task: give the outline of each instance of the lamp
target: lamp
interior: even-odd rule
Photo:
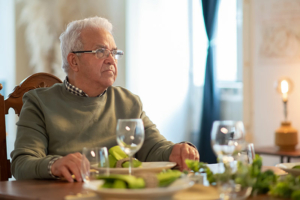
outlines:
[[[286,151],[290,151],[295,150],[295,148],[298,143],[298,139],[297,130],[291,126],[291,122],[287,120],[287,114],[288,114],[287,110],[288,94],[290,94],[293,88],[293,84],[291,80],[288,78],[282,78],[275,83],[276,90],[282,95],[282,98],[284,106],[284,121],[281,122],[281,127],[278,128],[275,132],[275,143],[279,148],[279,150]]]

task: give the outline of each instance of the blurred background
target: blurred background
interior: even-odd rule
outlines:
[[[258,146],[274,146],[274,133],[284,119],[282,99],[274,87],[274,82],[283,77],[289,77],[294,83],[294,91],[289,97],[288,118],[296,129],[300,131],[300,87],[299,71],[300,59],[300,26],[296,27],[300,20],[300,0],[217,0],[215,12],[207,14],[201,0],[10,0],[0,0],[0,82],[5,88],[0,92],[6,98],[13,88],[29,75],[38,72],[46,72],[54,74],[63,80],[65,76],[61,68],[61,59],[59,37],[70,21],[98,15],[107,19],[114,25],[113,34],[118,48],[123,50],[126,54],[118,63],[119,75],[114,85],[125,87],[140,96],[146,113],[167,139],[173,142],[189,141],[200,147],[201,157],[205,158],[205,152],[212,151],[200,144],[210,141],[203,135],[210,135],[211,119],[232,120],[243,120],[247,134],[247,140]],[[15,138],[15,124],[17,120],[12,109],[6,119],[8,154],[12,151]],[[279,158],[264,156],[264,165],[274,165],[279,162]],[[207,64],[207,52],[213,53],[212,63]],[[214,27],[210,38],[207,33],[209,26]],[[203,17],[203,15],[213,17],[210,21]],[[217,104],[217,110],[213,105],[212,101]],[[214,117],[206,119],[210,114]]]

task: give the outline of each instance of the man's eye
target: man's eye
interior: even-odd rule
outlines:
[[[103,48],[99,49],[98,48],[97,52],[102,53],[106,52],[105,51],[105,49]]]

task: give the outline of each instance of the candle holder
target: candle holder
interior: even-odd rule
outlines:
[[[282,96],[283,105],[284,109],[284,121],[281,122],[281,126],[275,131],[275,143],[279,148],[279,150],[286,151],[290,151],[295,150],[295,148],[298,143],[298,137],[297,130],[291,126],[291,122],[289,121],[288,120],[288,113],[287,106],[288,98],[288,94],[290,94],[293,89],[293,82],[288,78],[283,78],[279,80],[278,80],[275,85],[276,89]]]

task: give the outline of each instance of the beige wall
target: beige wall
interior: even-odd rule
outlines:
[[[294,91],[289,95],[288,106],[288,119],[297,130],[300,131],[300,125],[299,121],[300,117],[300,66],[300,40],[298,39],[300,34],[300,29],[298,25],[300,21],[300,7],[299,0],[287,0],[283,1],[279,0],[244,0],[244,82],[244,119],[247,129],[251,135],[251,139],[256,146],[275,146],[275,130],[280,127],[280,124],[284,119],[282,98],[280,94],[275,91],[274,82],[283,77],[288,77],[294,81]],[[274,165],[280,162],[278,157],[263,156],[264,165]]]
[[[25,30],[24,26],[20,26],[19,22],[20,14],[22,8],[20,4],[16,4],[15,14],[16,26],[16,44],[15,42],[16,48],[16,70],[15,68],[16,76],[16,85],[20,83],[23,79],[32,74],[33,72],[32,68],[29,65],[29,56],[28,52],[29,50],[26,45],[25,37],[24,32],[25,34]]]

